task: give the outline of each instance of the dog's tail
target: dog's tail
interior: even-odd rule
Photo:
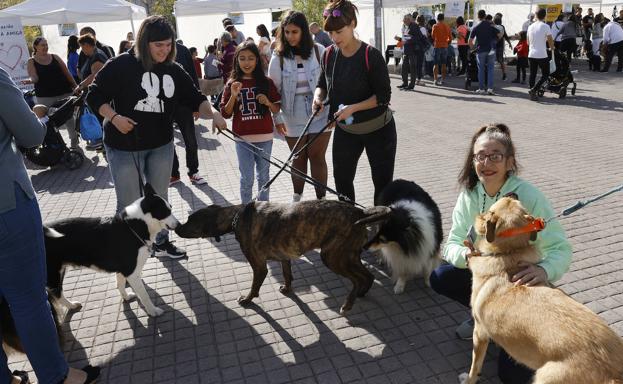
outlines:
[[[373,206],[375,207],[368,208],[364,210],[364,217],[355,222],[355,225],[369,225],[374,224],[385,221],[388,219],[392,211],[391,208],[384,206]]]
[[[44,225],[43,227],[44,235],[45,237],[52,238],[60,238],[65,236],[54,229],[55,228],[48,227]]]

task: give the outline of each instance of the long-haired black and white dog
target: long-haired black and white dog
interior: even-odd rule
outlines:
[[[164,229],[174,229],[180,224],[172,213],[171,207],[168,202],[156,194],[150,185],[146,184],[144,188],[145,195],[127,207],[119,214],[114,217],[80,218],[71,218],[48,223],[44,227],[47,264],[47,285],[52,296],[61,304],[71,309],[79,309],[82,304],[68,301],[63,295],[62,288],[66,265],[87,267],[100,271],[116,273],[117,279],[117,287],[123,299],[127,301],[137,297],[150,316],[158,316],[164,313],[162,309],[155,307],[148,295],[142,281],[141,274],[144,265],[151,254],[151,247],[157,234]],[[134,291],[126,290],[126,281]]]
[[[397,295],[404,291],[406,281],[417,275],[423,275],[428,286],[430,273],[440,264],[440,245],[443,237],[441,215],[438,207],[430,195],[414,182],[398,179],[390,183],[381,193],[378,204],[391,208],[386,214],[385,220],[381,223],[377,234],[367,242],[366,249],[380,250],[392,273],[392,279],[396,281],[394,291]],[[360,223],[366,223],[364,218]]]

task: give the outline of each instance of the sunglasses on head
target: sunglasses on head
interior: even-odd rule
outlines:
[[[342,14],[341,10],[337,9],[325,9],[323,12],[323,16],[326,17],[332,16],[333,17],[341,17],[342,15]]]

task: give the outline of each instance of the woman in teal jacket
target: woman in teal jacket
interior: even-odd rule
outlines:
[[[524,206],[533,216],[547,219],[556,216],[547,198],[533,185],[515,176],[517,169],[516,152],[508,127],[502,124],[496,124],[483,127],[477,130],[471,140],[464,166],[459,176],[459,182],[463,187],[453,211],[453,222],[443,254],[444,260],[448,263],[439,267],[431,274],[430,281],[432,288],[438,293],[469,307],[471,291],[471,272],[467,269],[466,259],[471,250],[464,243],[476,216],[484,212],[500,198],[510,193],[515,194]],[[559,280],[568,269],[571,261],[572,251],[563,229],[558,220],[551,220],[539,234],[534,244],[543,256],[539,263],[527,265],[524,269],[512,277],[515,284],[529,286]],[[516,364],[502,349],[498,363],[498,374],[503,383],[531,383],[533,372],[521,365]],[[457,328],[457,335],[464,339],[472,339],[473,320],[469,319]]]

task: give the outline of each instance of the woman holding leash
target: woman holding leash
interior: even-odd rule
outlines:
[[[135,54],[125,53],[110,60],[97,74],[90,88],[87,100],[90,106],[106,119],[104,126],[104,142],[116,195],[117,213],[140,197],[141,191],[139,171],[145,181],[153,186],[157,194],[166,199],[173,162],[173,117],[177,105],[184,105],[199,113],[203,117],[212,118],[214,125],[221,129],[227,126],[219,112],[213,112],[210,103],[196,88],[190,76],[174,61],[176,53],[173,28],[163,16],[152,16],[145,19],[139,30],[135,46]],[[177,258],[185,256],[185,252],[174,246],[164,232],[157,237],[155,247],[156,255]]]
[[[269,66],[269,75],[281,95],[281,112],[286,128],[286,140],[291,151],[295,151],[294,147],[300,136],[304,134],[299,143],[297,150],[313,139],[314,143],[309,146],[294,159],[293,167],[306,174],[309,161],[312,177],[326,186],[328,174],[325,154],[331,135],[331,130],[321,131],[327,122],[328,110],[323,111],[315,116],[307,132],[304,132],[306,122],[311,118],[313,93],[321,71],[321,59],[325,49],[322,45],[314,43],[305,15],[300,12],[291,12],[282,20],[279,29],[277,45]],[[301,200],[305,183],[303,179],[292,175],[294,193],[292,201],[296,202]],[[316,198],[321,199],[325,197],[326,191],[322,188],[316,187]]]
[[[381,52],[356,38],[354,32],[357,25],[357,7],[348,0],[336,0],[328,3],[323,13],[325,31],[329,32],[334,44],[327,48],[323,57],[322,72],[314,95],[314,109],[323,109],[324,100],[328,97],[329,113],[338,121],[333,144],[333,159],[334,177],[337,191],[355,202],[354,180],[358,161],[364,149],[368,157],[374,186],[374,197],[375,203],[381,191],[393,178],[397,139],[395,122],[389,107],[391,92],[388,70]]]
[[[8,307],[25,352],[39,382],[43,384],[73,383],[80,384],[93,382],[99,375],[99,367],[86,366],[82,371],[69,367],[60,348],[56,327],[48,302],[46,291],[46,261],[42,220],[35,193],[23,162],[22,156],[15,144],[25,147],[34,147],[43,141],[47,129],[37,119],[24,100],[23,95],[4,70],[0,68],[0,159],[0,176],[4,182],[0,186],[0,270],[0,305]],[[9,371],[6,353],[2,347],[2,337],[9,338],[4,317],[0,323],[0,383],[19,384],[29,384],[28,374],[23,371]]]
[[[437,268],[430,276],[431,287],[438,293],[469,307],[471,292],[471,273],[467,267],[467,258],[472,254],[475,241],[470,230],[476,216],[487,211],[497,200],[509,194],[514,194],[534,217],[548,219],[556,216],[548,199],[533,185],[515,176],[518,169],[515,147],[512,141],[509,128],[501,123],[483,127],[477,130],[471,140],[463,168],[459,176],[459,182],[464,189],[459,196],[452,215],[453,221],[446,245],[443,251],[443,258],[447,263]],[[561,278],[568,269],[571,262],[572,250],[561,224],[556,220],[549,221],[544,230],[538,233],[537,238],[534,244],[544,258],[539,263],[522,265],[524,269],[511,277],[516,285],[534,286],[532,285],[551,283]],[[503,383],[530,383],[534,372],[523,366],[517,364],[501,349],[498,365],[498,374]],[[458,326],[456,333],[460,339],[471,339],[473,331],[473,318]]]

